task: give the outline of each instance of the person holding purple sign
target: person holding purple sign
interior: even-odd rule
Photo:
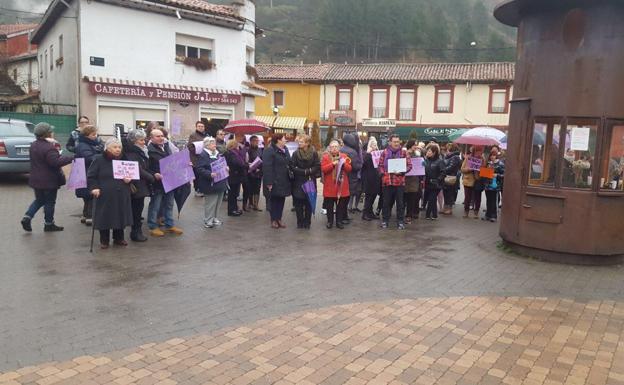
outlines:
[[[362,178],[363,190],[365,194],[365,198],[364,209],[362,215],[362,220],[369,221],[379,219],[379,215],[373,212],[373,205],[378,196],[380,197],[377,206],[377,213],[381,212],[382,203],[381,190],[381,177],[375,164],[373,157],[374,152],[378,151],[378,145],[375,137],[371,136],[368,142],[366,152],[363,157]]]
[[[113,160],[122,160],[122,145],[120,139],[112,138],[106,141],[103,154],[96,157],[93,161],[87,173],[88,187],[95,200],[94,204],[95,208],[93,222],[93,227],[100,232],[100,249],[108,249],[110,244],[110,233],[112,229],[114,245],[124,246],[128,244],[124,239],[124,228],[133,224],[131,201],[131,180],[128,176],[123,179],[114,179]]]
[[[146,143],[146,133],[141,129],[133,129],[129,131],[127,138],[127,144],[124,150],[126,160],[138,162],[139,167],[140,179],[133,181],[132,196],[131,203],[133,219],[132,229],[130,235],[130,239],[135,242],[143,242],[148,240],[142,232],[142,216],[145,198],[151,194],[151,184],[155,182],[155,177],[149,169],[149,160]]]
[[[416,175],[406,175],[405,180],[405,187],[404,198],[406,209],[405,223],[410,224],[413,219],[418,219],[419,215],[419,204],[421,194],[422,196],[421,186],[422,176]],[[406,146],[408,155],[411,159],[420,158],[422,157],[421,149],[418,146],[418,144],[414,139],[409,139]],[[413,169],[417,169],[417,165],[412,164]]]
[[[215,181],[217,175],[212,168],[213,163],[217,162],[223,156],[218,153],[216,139],[212,137],[208,137],[203,140],[204,146],[204,151],[198,157],[196,164],[196,169],[198,177],[197,183],[199,191],[204,195],[204,227],[211,228],[222,225],[222,221],[218,219],[218,215],[221,204],[223,200],[223,196],[227,188],[227,179]]]
[[[483,147],[471,147],[468,153],[466,153],[461,167],[462,179],[462,183],[464,187],[464,213],[463,218],[468,218],[470,213],[471,207],[474,211],[473,218],[478,220],[483,188],[482,180],[481,182],[479,176],[479,171],[474,169],[478,167],[471,167],[471,160],[474,164],[473,157],[481,161],[481,163],[477,162],[479,167],[481,166],[483,159]]]
[[[165,192],[162,182],[162,176],[160,173],[160,160],[172,154],[171,146],[166,143],[166,139],[162,130],[154,128],[151,132],[150,144],[148,145],[149,165],[150,170],[156,179],[152,185],[153,189],[153,194],[150,200],[148,211],[148,226],[150,230],[150,234],[155,237],[161,237],[165,235],[165,232],[180,235],[184,232],[174,225],[173,211],[174,199],[174,191]],[[162,205],[164,220],[164,231],[160,229],[158,221],[158,215]]]

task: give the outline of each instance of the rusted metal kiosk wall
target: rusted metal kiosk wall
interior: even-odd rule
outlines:
[[[518,27],[517,63],[510,117],[503,209],[500,234],[506,244],[527,255],[564,262],[597,264],[622,262],[624,254],[624,190],[605,187],[604,175],[609,162],[613,127],[624,121],[624,6],[620,0],[508,0],[495,8],[494,15],[502,23]],[[565,167],[564,146],[555,146],[566,140],[566,127],[573,122],[585,122],[589,119],[595,126],[591,174],[583,188],[566,187],[562,181],[562,171]],[[552,141],[552,179],[540,185],[531,182],[535,143],[534,128],[537,122],[556,124],[561,131]]]

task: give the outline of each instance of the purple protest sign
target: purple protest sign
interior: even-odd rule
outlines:
[[[340,177],[342,170],[343,166],[345,162],[345,158],[343,158],[341,157],[339,161],[337,166],[336,177],[336,185],[340,179]]]
[[[67,189],[74,190],[83,188],[87,188],[87,182],[85,164],[85,158],[75,158],[72,163],[72,166],[69,177],[67,181]]]
[[[181,134],[182,124],[182,117],[178,115],[174,115],[172,119],[171,128],[171,134],[175,136],[179,136]]]
[[[410,172],[406,173],[405,176],[421,176],[425,175],[425,168],[423,163],[424,159],[421,157],[413,157],[415,158],[411,158],[411,162],[412,166]]]
[[[165,192],[168,192],[193,180],[194,180],[194,174],[190,162],[190,154],[187,148],[179,152],[161,159],[159,163],[162,177],[162,181]]]
[[[378,150],[376,151],[372,151],[371,154],[374,167],[374,168],[378,168],[379,163],[382,151]]]
[[[224,157],[220,157],[211,164],[211,172],[217,174],[217,176],[213,178],[213,183],[219,182],[229,177],[229,173],[228,171],[226,159]]]
[[[262,159],[258,156],[249,166],[249,171],[250,173],[255,171],[257,169],[262,165]]]
[[[467,160],[467,166],[470,170],[479,171],[481,168],[483,163],[481,158],[473,157],[468,157]]]

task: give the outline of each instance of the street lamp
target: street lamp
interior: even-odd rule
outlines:
[[[272,111],[275,117],[276,116],[279,114],[279,110],[278,106],[274,106],[272,110]]]

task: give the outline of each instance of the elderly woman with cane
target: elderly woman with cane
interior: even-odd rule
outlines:
[[[112,229],[114,245],[127,246],[128,243],[124,240],[124,228],[133,224],[131,200],[131,179],[127,177],[123,179],[114,179],[113,160],[122,160],[122,145],[119,139],[111,138],[106,141],[103,154],[96,157],[92,163],[87,173],[88,187],[95,199],[93,223],[94,228],[100,231],[100,249],[108,249],[110,242],[110,232]]]

